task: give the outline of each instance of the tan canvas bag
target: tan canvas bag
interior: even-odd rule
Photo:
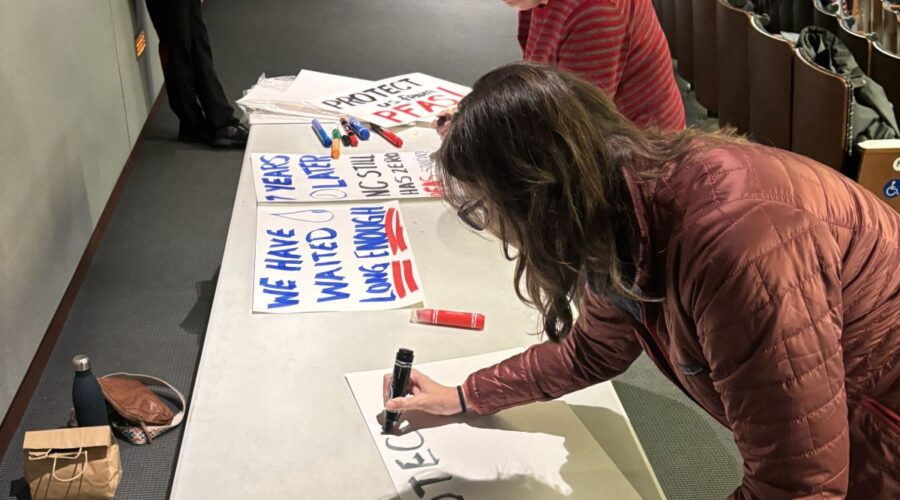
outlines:
[[[114,498],[121,476],[121,466],[118,446],[109,426],[96,426],[26,432],[23,446],[25,458],[24,465],[25,479],[29,484],[32,500],[97,500]]]

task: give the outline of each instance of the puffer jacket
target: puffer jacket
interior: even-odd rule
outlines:
[[[709,149],[687,164],[672,166],[657,180],[637,182],[628,178],[639,235],[632,251],[637,267],[637,284],[644,293],[664,300],[637,304],[633,314],[617,300],[588,295],[573,329],[560,344],[541,343],[515,357],[470,375],[463,386],[473,411],[482,415],[527,402],[551,399],[609,379],[626,370],[643,350],[683,392],[733,432],[744,461],[744,478],[732,499],[842,498],[900,499],[900,216],[861,187],[832,170],[800,155],[752,144],[730,144]]]

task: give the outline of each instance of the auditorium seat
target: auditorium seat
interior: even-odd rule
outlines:
[[[793,53],[794,45],[783,37],[769,33],[763,25],[763,18],[755,15],[751,20],[748,36],[748,55],[749,135],[758,142],[787,150],[791,149],[793,75]]]
[[[900,117],[900,83],[900,56],[887,52],[877,41],[872,48],[871,69],[870,76],[883,87],[888,98],[894,106],[895,116]]]
[[[861,142],[858,147],[861,155],[859,174],[857,179],[858,183],[867,189],[898,212],[900,212],[900,174],[900,140],[869,140]]]
[[[718,112],[720,126],[731,125],[744,134],[749,131],[749,107],[748,42],[751,12],[731,6],[727,0],[716,0],[717,15],[716,20],[717,25],[718,85]]]
[[[841,76],[825,70],[808,61],[795,48],[793,57],[794,75],[793,81],[791,150],[814,159],[843,172],[848,146],[848,127],[851,84]]]
[[[718,113],[718,84],[717,53],[716,0],[692,0],[692,15],[694,62],[694,79],[693,86],[698,102],[712,114]]]
[[[880,36],[883,29],[883,19],[885,12],[882,5],[882,0],[871,0],[872,5],[871,12],[871,30],[876,36]]]
[[[780,0],[791,5],[793,29],[791,31],[799,33],[803,28],[814,24],[814,14],[815,8],[813,4],[816,0]]]
[[[900,24],[900,5],[891,5],[884,2],[882,14],[882,29],[878,37],[881,42],[882,47],[893,53],[900,53],[900,42],[897,41],[900,36],[900,30],[898,30],[898,24]]]
[[[860,23],[857,27],[857,31],[864,33],[876,33],[876,20],[879,26],[880,24],[880,10],[881,0],[857,0],[859,6],[858,8]]]
[[[670,51],[673,57],[677,56],[677,36],[676,2],[679,0],[662,0],[661,7],[662,11],[661,22],[665,35],[669,45]]]
[[[813,25],[821,27],[837,35],[838,29],[838,17],[833,13],[826,11],[822,6],[820,0],[811,0],[813,5]],[[798,0],[801,1],[809,1],[807,0]]]
[[[870,74],[871,44],[871,40],[863,34],[855,31],[848,26],[846,18],[838,21],[838,28],[835,33],[840,40],[847,46],[859,66],[866,74]]]
[[[689,82],[693,82],[694,74],[694,62],[692,6],[692,0],[675,0],[676,45],[675,56],[678,62],[678,72],[680,76]]]

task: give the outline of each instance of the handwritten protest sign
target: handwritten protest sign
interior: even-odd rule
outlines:
[[[395,435],[383,435],[377,418],[383,408],[382,377],[389,369],[347,374],[346,379],[401,500],[439,499],[544,500],[552,498],[629,500],[640,498],[626,478],[565,402],[536,403],[506,410],[493,416],[438,417],[418,412],[408,412],[402,416],[406,421]],[[451,385],[459,384],[471,373],[518,353],[520,349],[419,365],[417,369],[441,383]]]
[[[258,203],[339,202],[363,200],[385,200],[401,198],[424,198],[440,196],[438,184],[433,177],[433,164],[428,151],[394,152],[345,155],[335,161],[328,155],[304,154],[281,154],[269,153],[253,154],[251,158],[257,198]]]
[[[253,307],[254,312],[283,313],[326,311],[356,311],[394,309],[421,303],[424,299],[421,283],[401,217],[398,202],[289,207],[264,206],[258,208]]]
[[[310,100],[311,104],[327,112],[352,115],[364,121],[370,121],[382,126],[389,127],[405,124],[416,121],[428,121],[441,111],[457,104],[472,89],[456,84],[419,73],[414,73],[385,79],[317,97]]]

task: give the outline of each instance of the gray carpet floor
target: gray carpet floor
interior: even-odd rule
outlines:
[[[95,374],[119,371],[150,373],[167,379],[187,395],[191,391],[213,295],[242,158],[241,151],[220,151],[174,142],[178,123],[167,106],[149,124],[145,143],[69,317],[16,436],[0,463],[0,482],[10,498],[29,498],[22,476],[21,442],[24,431],[62,426],[71,403],[71,357],[79,352],[92,355]],[[519,59],[514,12],[499,1],[363,0],[208,0],[205,13],[220,79],[233,100],[263,72],[271,76],[293,74],[304,68],[370,79],[417,71],[468,84],[496,65]],[[644,357],[614,383],[669,499],[724,498],[740,482],[741,461],[729,434],[666,381]],[[181,437],[179,428],[146,447],[120,442],[124,474],[117,498],[154,500],[167,498]],[[711,125],[682,81],[690,121],[706,128]]]

